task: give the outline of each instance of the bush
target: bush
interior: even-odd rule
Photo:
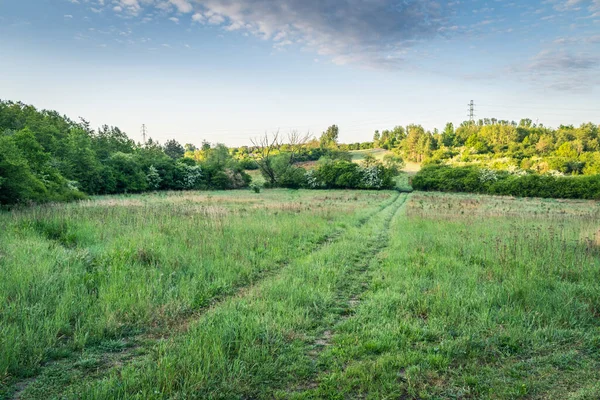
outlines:
[[[259,169],[259,167],[257,163],[254,159],[250,158],[246,158],[239,160],[239,166],[245,170],[255,170]]]
[[[306,179],[308,188],[347,189],[371,189],[375,190],[386,189],[392,189],[395,185],[393,178],[395,174],[393,169],[387,168],[380,163],[376,163],[366,167],[362,167],[355,163],[340,159],[336,160],[324,159],[320,163],[316,170],[307,174]]]
[[[531,197],[600,200],[600,175],[592,176],[560,176],[529,174],[525,175],[519,174],[511,174],[505,171],[492,171],[471,166],[465,167],[455,167],[432,165],[423,168],[413,179],[412,183],[415,190],[432,191],[477,193],[496,195],[506,195],[520,197]]]
[[[249,187],[254,193],[260,193],[262,189],[261,185],[255,183],[251,183]]]

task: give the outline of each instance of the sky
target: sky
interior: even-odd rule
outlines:
[[[458,125],[467,118],[469,100],[474,100],[476,118],[519,120],[525,117],[554,128],[562,124],[600,123],[600,0],[450,0],[0,0],[0,99],[26,102],[39,108],[56,110],[74,119],[82,117],[96,127],[104,124],[121,127],[136,141],[141,140],[141,127],[144,123],[150,137],[161,142],[174,138],[182,143],[200,144],[204,140],[232,145],[250,144],[250,139],[266,133],[298,131],[318,136],[331,124],[339,125],[341,143],[371,141],[374,131],[414,123],[441,130],[448,121]]]

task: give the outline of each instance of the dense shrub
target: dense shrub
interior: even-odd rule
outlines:
[[[244,158],[240,160],[239,161],[239,166],[245,170],[257,170],[260,168],[259,167],[255,160],[251,158]]]
[[[559,198],[572,199],[589,199],[600,200],[600,175],[590,176],[561,176],[530,174],[520,175],[502,171],[489,170],[472,166],[464,167],[453,167],[437,165],[425,166],[413,179],[412,183],[414,190],[454,192],[464,192],[523,197]]]
[[[307,181],[310,187],[317,187],[333,189],[385,189],[392,189],[395,185],[393,180],[394,172],[393,168],[388,168],[379,163],[369,166],[364,167],[352,162],[340,159],[334,160],[326,159],[321,161],[316,170],[307,177]]]
[[[342,160],[323,160],[316,170],[316,178],[322,187],[333,189],[337,188],[344,189],[356,188],[360,186],[362,178],[362,176],[359,165],[354,163]]]

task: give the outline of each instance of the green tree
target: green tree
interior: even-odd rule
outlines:
[[[42,181],[33,173],[26,158],[10,136],[0,135],[0,204],[13,204],[27,200],[36,201],[43,200],[47,192],[46,188]]]
[[[337,125],[333,125],[328,127],[326,131],[321,134],[320,141],[320,145],[322,148],[333,147],[337,147],[338,138],[339,134],[339,129]]]
[[[166,155],[167,155],[173,159],[176,160],[183,157],[185,153],[185,150],[183,146],[178,142],[174,139],[171,139],[166,142],[163,148]]]

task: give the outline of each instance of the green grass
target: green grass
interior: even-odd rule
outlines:
[[[264,185],[265,181],[265,180],[260,171],[261,170],[255,169],[257,170],[246,170],[245,172],[249,175],[250,175],[252,179],[252,183],[262,186]]]
[[[355,314],[336,327],[333,343],[322,355],[318,386],[298,397],[337,398],[363,396],[370,398],[420,398],[424,399],[483,398],[591,399],[600,397],[600,244],[590,242],[598,230],[598,204],[446,195],[414,195],[403,218],[396,219],[391,227],[394,232],[384,261],[373,272],[369,290],[365,293]]]
[[[379,207],[381,199],[392,196],[384,193],[310,192],[275,190],[257,195],[249,192],[179,193],[122,197],[106,197],[84,203],[33,208],[1,214],[0,255],[0,378],[5,390],[16,380],[35,375],[41,365],[114,339],[132,337],[181,325],[181,320],[208,306],[216,298],[233,294],[237,288],[246,286],[277,270],[294,258],[310,252],[370,210]]]
[[[98,198],[84,203],[24,209],[0,215],[0,223],[8,228],[0,232],[0,397],[30,399],[294,398],[547,399],[595,399],[600,397],[600,204],[592,202],[521,199],[427,193],[267,190],[259,194],[245,192],[183,193]]]
[[[378,160],[382,161],[386,154],[393,154],[391,151],[383,149],[367,149],[363,150],[354,150],[349,152],[352,156],[352,161],[359,162],[363,161],[365,156],[369,154],[373,156]]]

